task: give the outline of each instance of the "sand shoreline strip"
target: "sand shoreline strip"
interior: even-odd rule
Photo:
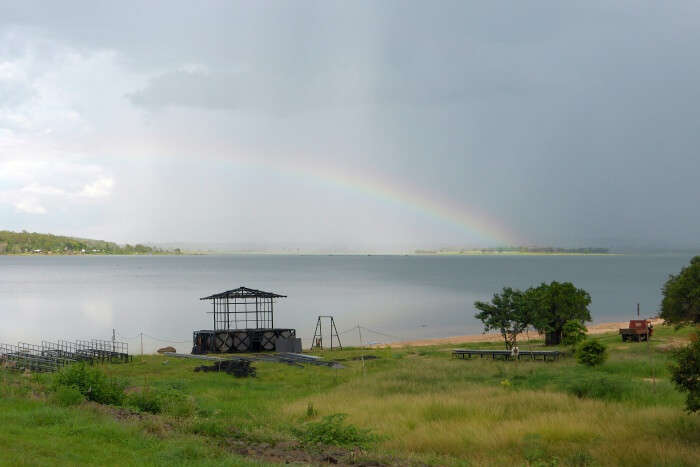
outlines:
[[[492,333],[487,333],[483,334],[476,334],[438,338],[395,342],[383,344],[379,344],[371,346],[377,348],[387,347],[392,348],[398,348],[408,346],[427,346],[449,344],[456,344],[474,342],[502,342],[503,338],[500,334]],[[606,322],[587,326],[589,334],[593,335],[616,332],[621,328],[628,328],[629,321],[621,322]],[[544,339],[536,331],[532,331],[528,334],[520,334],[517,339],[524,342],[530,339]],[[663,324],[664,319],[652,319],[653,325],[656,326]]]

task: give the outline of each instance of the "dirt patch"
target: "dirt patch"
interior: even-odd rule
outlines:
[[[247,377],[256,377],[256,370],[254,366],[252,366],[250,361],[246,360],[226,360],[224,361],[219,361],[210,366],[205,365],[199,366],[194,369],[195,372],[225,372],[238,378]]]
[[[356,356],[348,358],[342,358],[334,360],[336,361],[352,361],[371,360],[375,360],[381,358],[375,355],[366,355],[364,356]]]
[[[92,401],[87,401],[82,403],[83,406],[96,413],[105,415],[120,421],[137,421],[145,419],[148,415],[127,407],[112,406],[100,404]]]
[[[361,449],[347,449],[331,446],[308,447],[294,441],[273,444],[265,443],[254,443],[238,440],[226,440],[227,448],[238,454],[274,463],[314,465],[363,466],[367,467],[376,466],[405,465],[407,463],[394,460],[381,460],[369,459]]]

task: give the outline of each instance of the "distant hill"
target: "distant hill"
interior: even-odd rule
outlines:
[[[123,246],[113,242],[55,235],[23,231],[22,232],[0,231],[0,255],[13,254],[49,254],[62,255],[85,254],[118,254],[122,255],[139,254],[180,254],[180,249],[166,250],[140,244],[133,245],[127,244]]]

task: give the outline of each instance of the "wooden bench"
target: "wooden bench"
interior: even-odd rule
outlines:
[[[474,356],[478,355],[480,358],[489,357],[493,359],[512,360],[516,358],[509,350],[474,349],[473,349],[454,349],[451,355],[455,358],[470,359]],[[552,361],[557,360],[561,357],[562,352],[558,351],[531,351],[521,350],[517,355],[518,360],[524,359],[545,361],[550,360]]]

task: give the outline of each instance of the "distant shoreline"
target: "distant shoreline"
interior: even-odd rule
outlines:
[[[102,252],[68,253],[46,252],[24,252],[22,253],[0,253],[0,257],[5,256],[19,257],[24,256],[78,256],[82,257],[87,256],[172,256],[195,255],[194,253],[178,253],[170,252],[148,253],[106,253]]]
[[[183,252],[133,253],[75,252],[76,253],[45,252],[0,253],[0,256],[11,256],[15,257],[22,256],[238,256],[338,256],[389,256],[432,257],[508,256],[622,256],[626,253],[567,253],[559,252],[555,253],[537,252],[492,252],[418,253],[410,252],[406,253],[388,252],[384,253],[342,252],[300,252],[254,251],[256,252],[244,251],[225,252],[211,251],[204,252],[200,251],[194,252],[181,251]]]
[[[625,255],[622,253],[611,253],[609,252],[603,253],[564,252],[529,252],[507,251],[500,252],[496,251],[492,251],[470,250],[471,251],[457,252],[446,252],[424,253],[412,253],[413,256],[618,256]]]

